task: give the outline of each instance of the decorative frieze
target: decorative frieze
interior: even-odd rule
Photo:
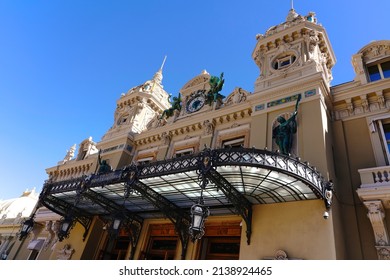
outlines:
[[[338,101],[335,107],[333,114],[335,120],[342,120],[347,118],[359,116],[363,116],[368,113],[372,113],[379,112],[385,109],[390,109],[390,100],[386,100],[385,96],[384,96],[382,91],[377,91],[379,92],[375,92],[375,95],[362,94],[362,95],[351,98],[347,98],[341,101]]]
[[[257,111],[265,110],[266,109],[277,106],[287,104],[285,103],[295,102],[298,98],[298,97],[302,95],[302,93],[297,93],[286,97],[275,100],[265,103],[259,104],[254,106],[254,110]],[[312,89],[304,92],[303,94],[305,98],[308,98],[316,95],[317,93],[316,89]]]

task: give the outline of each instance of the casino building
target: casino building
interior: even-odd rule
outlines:
[[[162,68],[151,79],[132,88],[117,100],[113,123],[98,143],[87,137],[77,148],[73,145],[63,160],[55,166],[46,169],[48,176],[35,209],[20,229],[18,244],[8,255],[8,259],[238,259],[299,259],[322,260],[349,259],[390,259],[389,227],[390,189],[389,147],[390,133],[390,40],[374,41],[363,47],[352,58],[352,65],[356,74],[354,81],[331,87],[332,71],[336,58],[326,31],[313,13],[301,15],[291,8],[284,22],[257,35],[252,57],[260,71],[253,92],[237,87],[225,96],[220,93],[224,82],[223,73],[209,73],[204,70],[184,84],[178,96],[169,101],[169,94],[164,90]]]

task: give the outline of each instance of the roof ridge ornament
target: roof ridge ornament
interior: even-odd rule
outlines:
[[[299,15],[295,10],[293,7],[293,2],[291,8],[292,9],[290,9],[286,19],[287,22],[290,22],[297,18]]]

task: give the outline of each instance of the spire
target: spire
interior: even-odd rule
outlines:
[[[155,74],[153,77],[153,80],[159,84],[161,85],[163,77],[162,72],[167,56],[165,55],[164,59],[163,60],[162,64],[160,68]]]
[[[165,55],[164,59],[160,68],[161,72],[163,68],[167,57],[167,55]]]

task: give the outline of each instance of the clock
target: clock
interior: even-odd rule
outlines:
[[[200,110],[204,105],[206,100],[204,94],[200,93],[197,93],[189,99],[186,106],[186,110],[188,113],[192,113]]]

